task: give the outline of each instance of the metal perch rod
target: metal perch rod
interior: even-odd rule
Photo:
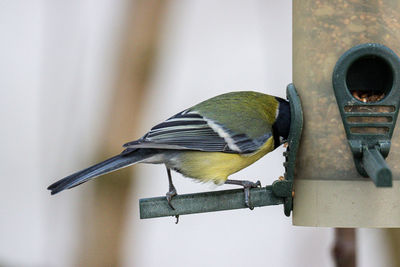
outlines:
[[[168,204],[165,196],[161,197],[147,198],[139,200],[140,212],[140,217],[141,219],[180,215],[218,211],[248,208],[245,204],[244,199],[244,189],[235,189],[233,190],[227,190],[178,195],[173,198],[171,202],[175,209],[176,210],[171,209]],[[260,188],[254,188],[250,189],[250,200],[253,206],[258,207],[283,204],[283,198],[275,196],[272,191],[272,185]]]

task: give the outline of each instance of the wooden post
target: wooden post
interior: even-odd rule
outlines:
[[[336,267],[356,267],[356,234],[354,228],[335,228],[335,243],[332,252],[335,261]]]
[[[99,161],[118,153],[122,151],[122,144],[133,139],[135,130],[140,122],[142,101],[152,72],[156,53],[160,27],[167,2],[154,0],[136,0],[127,8],[126,19],[127,17],[126,30],[123,34],[123,46],[121,50],[119,72],[116,79],[115,88],[108,118],[105,118],[104,141],[104,146],[99,149]],[[94,196],[90,199],[83,217],[86,218],[83,224],[81,247],[79,249],[80,253],[79,266],[121,266],[120,254],[125,228],[127,202],[129,197],[132,180],[132,168],[127,168],[110,174],[92,183],[95,187]]]

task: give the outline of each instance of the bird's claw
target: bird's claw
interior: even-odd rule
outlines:
[[[173,189],[172,190],[167,192],[166,195],[166,197],[168,204],[171,208],[171,209],[175,210],[175,209],[171,203],[172,198],[177,195],[177,193],[175,189],[175,188]]]
[[[253,188],[261,187],[261,181],[253,182],[246,180],[229,180],[229,179],[224,182],[227,184],[232,184],[239,185],[244,187],[245,199],[245,205],[251,210],[255,209],[253,208],[255,207],[251,204],[250,195],[250,189]]]
[[[245,180],[243,181],[239,181],[241,182],[240,185],[241,185],[245,188],[254,188],[261,187],[261,182],[259,180],[256,182],[254,182]]]
[[[255,207],[251,204],[250,195],[250,189],[253,188],[261,187],[261,183],[258,179],[258,181],[254,183],[255,182],[247,181],[243,181],[243,184],[245,196],[245,205],[251,210],[255,209],[253,208]]]
[[[254,208],[254,207],[250,202],[250,187],[246,187],[244,188],[245,198],[245,205],[251,210],[255,209]]]
[[[177,195],[177,194],[176,190],[173,190],[168,192],[167,191],[166,196],[168,204],[172,210],[176,210],[175,209],[171,203],[172,198]],[[179,215],[174,215],[172,216],[176,218],[175,224],[178,224],[179,222]]]

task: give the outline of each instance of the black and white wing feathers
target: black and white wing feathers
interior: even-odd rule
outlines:
[[[251,153],[257,150],[266,140],[272,136],[271,132],[257,139],[248,138],[244,133],[235,133],[214,121],[203,116],[194,111],[185,110],[181,112],[161,123],[155,126],[144,136],[140,139],[125,144],[124,147],[133,149],[138,148],[172,149],[183,150],[191,150],[213,152],[240,153]]]

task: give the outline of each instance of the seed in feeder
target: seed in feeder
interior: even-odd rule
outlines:
[[[362,101],[359,95],[358,96],[358,91],[353,91],[352,93],[353,97],[354,97],[359,100]]]
[[[354,97],[358,100],[364,103],[371,102],[375,102],[379,101],[385,97],[385,95],[384,93],[380,94],[366,93],[358,91],[353,91],[352,93],[353,97]]]

